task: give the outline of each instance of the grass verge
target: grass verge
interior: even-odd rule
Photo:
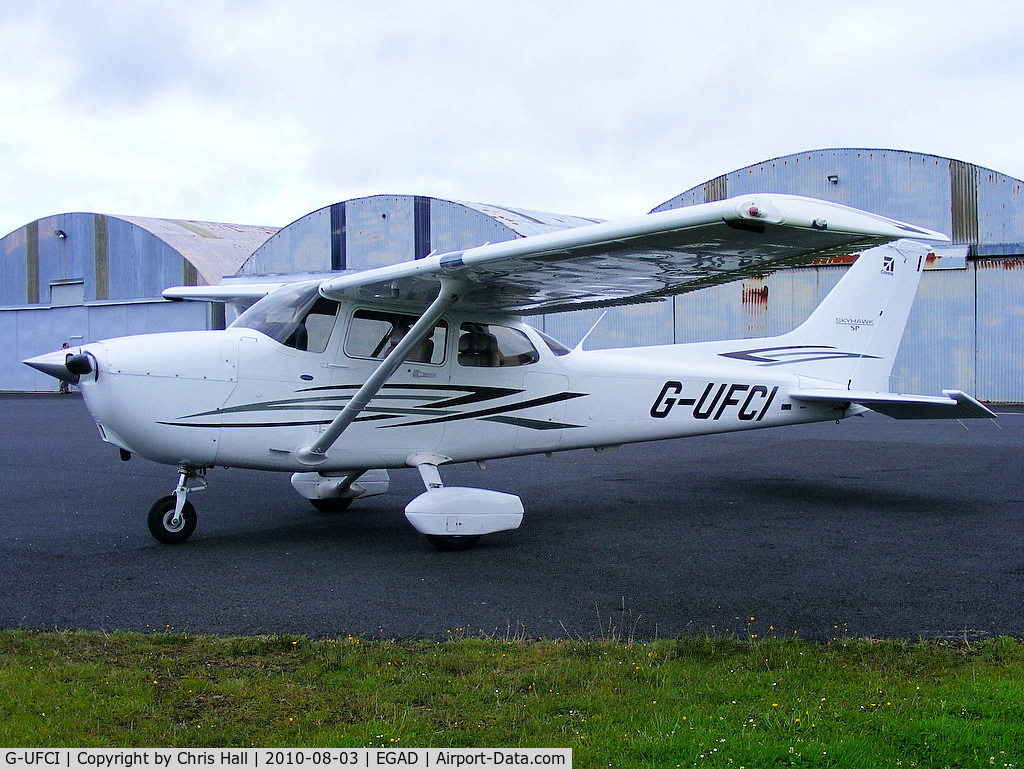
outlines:
[[[300,637],[217,638],[162,634],[0,632],[0,744],[9,747],[218,747],[335,746],[364,747],[572,747],[576,767],[789,766],[1024,767],[1024,643],[1003,637],[972,645],[849,640],[818,644],[782,639],[743,641],[703,637],[640,644],[609,641],[503,641],[468,638],[444,643],[368,641],[355,638],[315,641]]]

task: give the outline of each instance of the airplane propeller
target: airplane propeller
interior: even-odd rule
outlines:
[[[92,356],[87,353],[69,353],[66,349],[48,353],[25,360],[25,364],[43,373],[62,381],[77,385],[81,376],[93,373],[96,369]]]

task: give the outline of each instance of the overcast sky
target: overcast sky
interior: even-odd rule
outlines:
[[[1024,179],[1024,4],[990,0],[811,2],[684,1],[440,0],[0,0],[0,236],[47,214],[82,211],[282,226],[331,202],[377,193],[418,194],[605,218],[638,214],[712,177],[773,157],[823,147],[870,147],[902,149],[953,157]]]

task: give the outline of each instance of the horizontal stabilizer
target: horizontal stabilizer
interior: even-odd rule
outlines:
[[[943,397],[899,394],[895,393],[825,389],[805,389],[792,391],[789,396],[794,400],[805,401],[856,404],[896,419],[950,419],[995,418],[996,414],[971,396],[959,390],[943,390]]]

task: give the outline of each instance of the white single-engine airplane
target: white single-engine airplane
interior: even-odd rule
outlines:
[[[390,468],[417,467],[426,489],[405,507],[409,522],[441,549],[463,549],[485,534],[516,529],[524,516],[519,497],[490,490],[443,486],[438,467],[445,464],[846,418],[869,409],[897,418],[990,418],[996,415],[967,394],[947,389],[941,397],[890,393],[889,376],[931,243],[947,241],[945,235],[839,205],[795,196],[758,194],[467,249],[376,269],[277,286],[257,285],[168,288],[167,299],[255,302],[225,330],[153,334],[99,341],[25,360],[38,370],[78,385],[103,439],[119,448],[123,459],[135,454],[179,467],[178,485],[149,510],[149,529],[161,543],[184,542],[193,532],[198,518],[188,495],[206,485],[206,470],[219,466],[290,472],[293,487],[319,509],[343,509],[357,498],[385,492]],[[649,301],[868,247],[809,318],[792,332],[777,337],[596,351],[571,350],[521,321],[522,316]]]

